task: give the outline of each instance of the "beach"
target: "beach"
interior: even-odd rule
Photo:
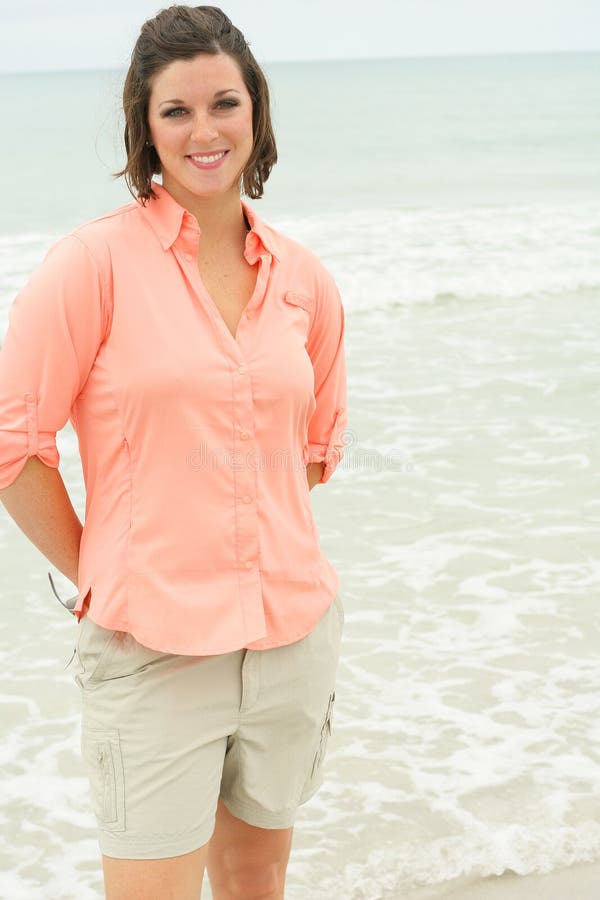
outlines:
[[[597,900],[600,889],[600,862],[574,865],[545,875],[522,876],[508,872],[500,876],[489,876],[485,879],[471,878],[452,880],[440,886],[423,889],[408,893],[403,900],[460,900]]]
[[[277,109],[279,162],[262,200],[248,201],[268,224],[313,250],[334,276],[345,306],[349,417],[344,458],[331,479],[310,494],[322,547],[339,574],[345,623],[323,787],[297,814],[285,900],[455,900],[593,900],[600,895],[600,643],[598,347],[600,328],[600,135],[596,126],[600,53],[508,57],[284,63],[268,67]],[[99,900],[102,878],[95,823],[80,750],[80,696],[65,666],[74,651],[75,623],[49,590],[48,568],[64,598],[75,588],[49,565],[0,507],[2,630],[2,836],[0,842],[0,896],[16,900]],[[15,138],[0,148],[6,179],[0,216],[0,340],[13,298],[53,243],[75,226],[132,199],[109,175],[121,166],[117,71],[0,77],[0,95]],[[62,478],[82,522],[86,500],[76,434],[69,422],[57,435]],[[337,148],[307,167],[316,131],[323,146]]]

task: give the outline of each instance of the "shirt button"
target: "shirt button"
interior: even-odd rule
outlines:
[[[245,503],[251,503],[252,501],[252,497],[249,495],[245,495],[244,498],[243,497]]]
[[[249,435],[247,431],[241,431],[240,433],[240,437],[243,441],[244,440],[248,439]]]
[[[245,567],[248,569],[252,568],[253,563],[249,560],[248,559],[245,563]]]
[[[253,313],[250,309],[250,311],[246,311],[246,317],[250,319],[253,317]]]
[[[192,255],[188,253],[185,253],[184,256],[185,260],[189,262],[190,261],[192,260]]]
[[[244,374],[246,371],[246,366],[243,365],[238,367],[238,371],[240,374]]]

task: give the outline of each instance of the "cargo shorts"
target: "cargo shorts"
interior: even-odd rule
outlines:
[[[86,613],[79,623],[74,654],[67,667],[80,691],[82,701],[81,752],[97,824],[100,851],[107,856],[131,859],[163,858],[187,853],[204,845],[213,833],[219,796],[232,814],[249,824],[269,829],[292,827],[299,806],[311,798],[324,781],[323,765],[332,724],[336,678],[344,619],[343,602],[338,593],[311,633],[289,645],[263,650],[244,649],[208,657],[171,654],[144,647],[129,633],[99,627]]]

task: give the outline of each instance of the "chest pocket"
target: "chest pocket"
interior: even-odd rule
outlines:
[[[286,302],[294,306],[301,308],[308,312],[311,319],[315,306],[315,302],[314,297],[292,291],[287,291],[285,294],[285,298]]]
[[[296,323],[296,327],[302,336],[305,346],[306,346],[315,307],[315,299],[309,295],[291,291],[287,291],[284,295],[284,299],[287,305],[296,309],[297,312],[295,317]]]

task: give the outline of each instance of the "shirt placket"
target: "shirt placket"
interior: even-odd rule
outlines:
[[[272,258],[268,252],[259,252],[257,235],[249,233],[245,257],[251,265],[260,260],[255,289],[242,315],[234,338],[202,282],[197,264],[199,236],[198,228],[192,225],[181,232],[173,248],[198,296],[214,322],[222,351],[229,363],[232,381],[232,408],[231,451],[225,455],[222,463],[230,469],[233,486],[236,545],[235,549],[244,629],[249,634],[256,634],[257,629],[264,630],[265,622],[260,574],[259,522],[257,501],[258,473],[262,462],[256,436],[251,372],[248,360],[252,355],[255,319],[266,294]]]

